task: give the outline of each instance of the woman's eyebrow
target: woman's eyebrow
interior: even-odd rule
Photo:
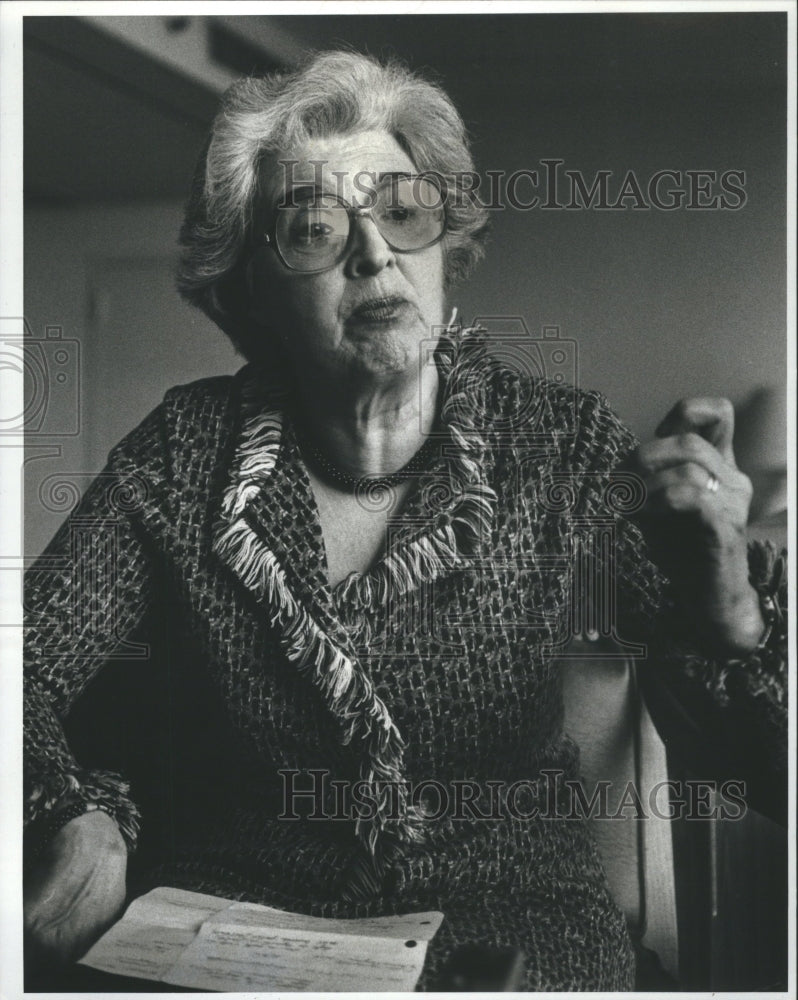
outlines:
[[[298,201],[312,200],[315,196],[332,193],[317,185],[312,183],[302,183],[286,188],[280,195],[275,208],[288,207],[295,207]]]
[[[331,195],[338,197],[338,192],[308,181],[288,186],[280,195],[275,208],[286,208],[295,207],[298,203],[308,201],[319,195]],[[413,173],[409,170],[396,170],[392,171],[384,171],[376,174],[370,171],[363,172],[373,178],[378,187],[393,180],[413,177]]]

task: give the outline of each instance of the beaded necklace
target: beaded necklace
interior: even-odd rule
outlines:
[[[300,449],[304,455],[310,457],[315,465],[319,467],[332,482],[348,492],[356,493],[366,489],[392,489],[428,467],[434,455],[438,453],[438,441],[433,437],[428,437],[424,443],[405,465],[392,473],[384,475],[374,475],[356,476],[342,469],[330,460],[324,453],[308,440],[301,428],[297,425],[296,434]]]

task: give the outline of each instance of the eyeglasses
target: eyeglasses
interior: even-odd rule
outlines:
[[[293,193],[290,200],[276,208],[276,219],[271,231],[264,235],[264,242],[275,250],[283,264],[290,269],[307,273],[315,273],[331,269],[344,258],[349,250],[353,229],[352,220],[358,217],[371,219],[382,237],[392,250],[404,253],[416,252],[434,245],[443,238],[446,228],[445,195],[436,178],[424,175],[391,175],[369,193],[369,204],[362,206],[352,206],[333,194],[310,190],[304,198]]]

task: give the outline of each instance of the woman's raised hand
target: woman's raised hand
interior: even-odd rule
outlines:
[[[745,656],[756,647],[764,631],[758,597],[748,578],[746,526],[752,494],[751,482],[736,466],[733,452],[734,410],[727,399],[698,397],[680,401],[657,427],[657,438],[637,449],[637,465],[646,485],[646,499],[640,520],[655,560],[670,577],[682,612],[689,617],[709,652],[721,656]]]
[[[105,812],[95,809],[69,821],[56,834],[26,881],[24,889],[24,914],[27,958],[34,961],[67,962],[79,959],[119,915],[124,905],[126,892],[127,849],[116,822]]]

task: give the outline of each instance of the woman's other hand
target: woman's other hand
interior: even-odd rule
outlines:
[[[752,494],[751,482],[736,466],[733,452],[734,410],[727,399],[697,397],[678,402],[659,425],[656,439],[638,448],[637,463],[646,487],[646,500],[640,520],[655,560],[670,577],[681,609],[690,619],[708,650],[714,655],[745,656],[756,647],[765,629],[757,594],[749,582],[746,529]]]
[[[69,821],[56,834],[26,880],[24,891],[24,918],[28,958],[36,961],[67,962],[79,959],[119,915],[125,902],[127,849],[116,823],[108,814],[95,809]]]

